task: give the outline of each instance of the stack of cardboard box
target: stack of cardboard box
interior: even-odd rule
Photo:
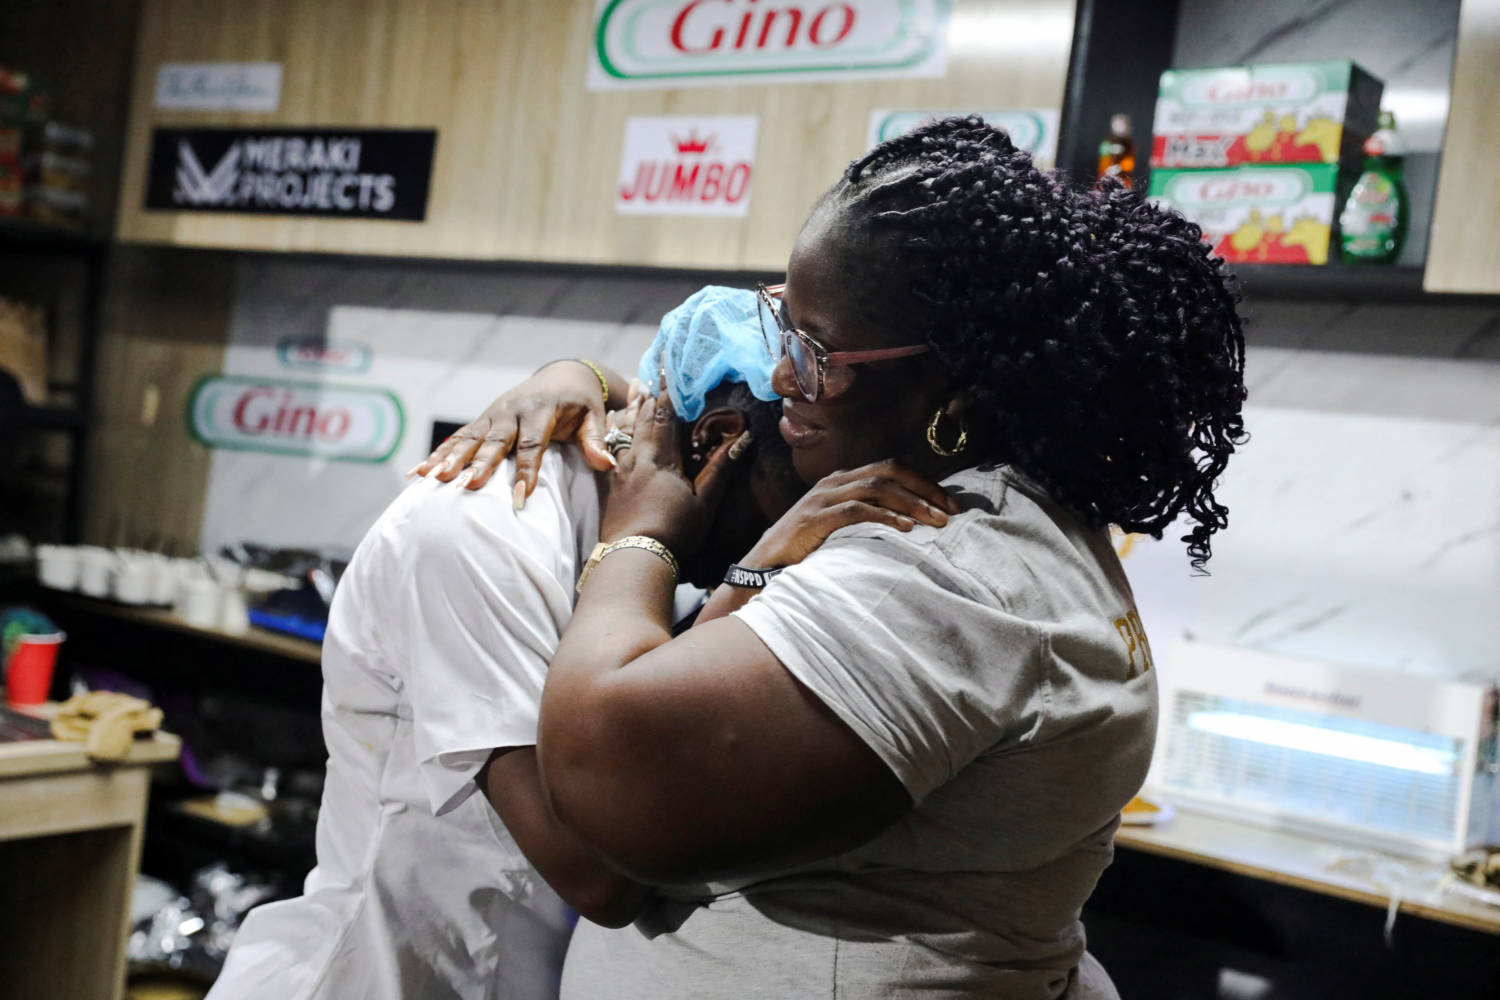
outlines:
[[[1215,252],[1232,262],[1323,265],[1337,244],[1334,229],[1342,200],[1360,160],[1362,144],[1375,128],[1383,84],[1357,65],[1345,60],[1207,69],[1169,70],[1162,74],[1155,114],[1149,195],[1199,223]]]

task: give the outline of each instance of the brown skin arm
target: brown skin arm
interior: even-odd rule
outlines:
[[[613,866],[642,881],[654,883],[754,875],[843,852],[873,837],[912,806],[903,785],[870,748],[795,678],[748,627],[733,617],[699,625],[674,640],[669,634],[675,577],[665,560],[640,548],[615,551],[594,568],[551,663],[542,696],[538,751],[542,788],[554,815]],[[639,401],[631,448],[623,452],[601,525],[602,539],[649,535],[676,552],[694,552],[703,542],[704,527],[729,477],[728,443],[716,450],[692,484],[682,474],[676,422],[665,397]]]
[[[868,746],[793,677],[750,629],[735,618],[711,622],[671,640],[668,626],[673,577],[662,561],[648,552],[628,550],[613,554],[597,566],[550,668],[544,692],[538,750],[545,793],[558,819],[618,868],[650,883],[751,875],[843,852],[868,840],[912,807],[904,787]]]
[[[603,926],[614,928],[626,926],[640,913],[650,889],[613,870],[592,853],[552,815],[542,794],[535,746],[496,749],[475,780],[531,863],[558,895],[583,917]]]
[[[647,891],[616,872],[617,868],[650,883],[749,874],[836,854],[866,841],[911,807],[906,790],[866,744],[791,675],[750,629],[734,619],[703,624],[671,640],[672,574],[664,561],[649,552],[624,549],[596,566],[552,663],[544,692],[539,748],[496,753],[481,783],[527,855],[559,893],[590,919],[613,926],[631,919]],[[876,519],[907,531],[916,520],[939,526],[956,506],[938,485],[885,463],[830,477],[793,508],[748,554],[756,565],[789,565],[799,561],[839,526]],[[629,534],[652,534],[685,553],[695,542],[683,532],[707,522],[700,507],[721,489],[730,447],[721,444],[693,486],[681,474],[675,422],[651,424],[649,402],[635,424],[637,447],[626,452],[601,531],[606,540]]]

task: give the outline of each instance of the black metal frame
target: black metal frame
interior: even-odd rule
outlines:
[[[23,413],[26,426],[67,432],[71,440],[62,540],[75,543],[82,539],[83,497],[87,472],[95,370],[110,243],[101,237],[20,219],[0,219],[0,256],[19,255],[81,260],[84,266],[79,347],[75,380],[67,384],[74,396],[74,406],[28,406]],[[56,309],[49,314],[50,331],[55,337]],[[49,382],[49,388],[59,388],[58,384]]]

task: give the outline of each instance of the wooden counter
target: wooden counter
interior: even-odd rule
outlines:
[[[45,997],[49,1000],[101,1000],[122,996],[130,901],[138,867],[151,765],[176,760],[181,742],[173,735],[158,732],[152,738],[135,741],[125,762],[104,765],[88,759],[81,743],[46,740],[0,743],[0,941],[0,992],[15,997]]]
[[[1120,827],[1115,840],[1119,846],[1386,909],[1393,891],[1400,891],[1399,912],[1500,936],[1500,909],[1445,890],[1440,886],[1447,869],[1443,862],[1422,861],[1369,849],[1361,849],[1300,833],[1267,828],[1178,807],[1176,817],[1157,827]]]

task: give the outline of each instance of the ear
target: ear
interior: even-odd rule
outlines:
[[[688,440],[689,450],[700,454],[703,459],[724,441],[738,438],[748,427],[744,413],[734,407],[719,407],[705,412],[693,423]]]

